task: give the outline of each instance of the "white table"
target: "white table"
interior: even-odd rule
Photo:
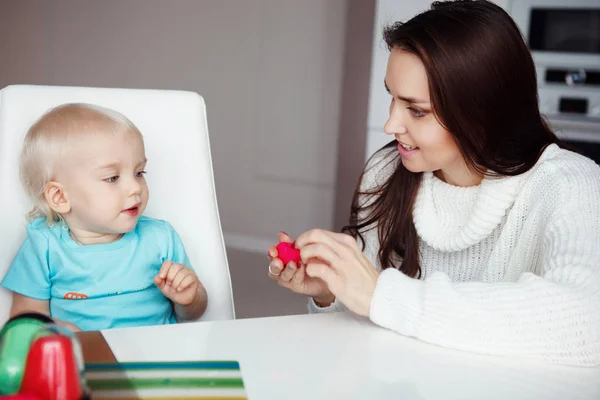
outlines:
[[[324,314],[192,323],[167,326],[110,330],[102,333],[119,361],[155,361],[234,360],[239,361],[245,386],[250,400],[389,399],[415,400],[428,399],[453,399],[502,400],[533,399],[553,400],[600,399],[600,368],[579,368],[556,366],[538,362],[471,354],[438,347],[379,328],[366,319],[345,313]]]

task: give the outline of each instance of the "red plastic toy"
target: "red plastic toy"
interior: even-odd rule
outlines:
[[[294,247],[294,243],[285,242],[281,242],[275,247],[277,248],[278,256],[282,261],[284,265],[287,265],[290,261],[294,261],[298,264],[301,260],[300,251]]]
[[[71,339],[67,336],[52,335],[39,338],[34,342],[28,354],[26,367],[19,394],[36,396],[41,399],[50,400],[79,400],[87,397],[82,388],[80,374]]]

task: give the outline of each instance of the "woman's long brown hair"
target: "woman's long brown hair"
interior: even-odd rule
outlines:
[[[533,167],[546,147],[560,141],[547,125],[539,112],[535,66],[530,53],[515,23],[503,9],[486,0],[459,0],[447,2],[434,2],[430,10],[423,12],[405,23],[398,22],[384,29],[384,38],[389,50],[399,49],[414,54],[423,62],[427,73],[431,103],[436,118],[452,135],[468,166],[474,171],[487,175],[513,176],[524,173]],[[398,144],[393,141],[378,152],[392,153],[381,159],[382,164],[393,162],[398,165],[386,182],[378,186],[361,190],[361,183],[367,170],[360,177],[353,199],[349,223],[342,230],[361,240],[365,248],[363,233],[376,226],[380,245],[378,259],[382,268],[396,268],[409,276],[418,278],[422,275],[419,260],[419,240],[413,220],[412,210],[423,174],[409,172],[397,159],[399,155],[390,149]],[[365,202],[364,198],[375,199]]]

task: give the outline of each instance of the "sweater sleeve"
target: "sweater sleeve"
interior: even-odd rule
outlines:
[[[312,298],[309,298],[308,305],[308,310],[310,314],[317,313],[338,312],[343,311],[347,311],[347,308],[336,298],[331,305],[327,307],[320,307],[316,304]]]
[[[381,326],[434,344],[467,351],[491,354],[528,357],[568,365],[591,366],[600,364],[600,178],[569,186],[569,192],[563,197],[562,204],[555,206],[550,219],[544,226],[541,254],[542,270],[540,275],[524,272],[516,282],[496,283],[470,282],[452,282],[446,274],[437,271],[425,280],[412,279],[393,269],[385,270],[380,274],[370,308],[370,319]]]

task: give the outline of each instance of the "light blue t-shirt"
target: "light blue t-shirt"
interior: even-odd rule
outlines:
[[[80,245],[72,239],[64,225],[58,224],[47,226],[45,218],[39,218],[27,224],[27,237],[15,258],[1,285],[12,291],[28,297],[49,301],[51,317],[74,323],[84,331],[123,327],[143,326],[176,323],[172,304],[152,282],[165,259],[191,267],[180,237],[168,222],[142,216],[133,230],[125,234],[117,241],[108,244]]]

